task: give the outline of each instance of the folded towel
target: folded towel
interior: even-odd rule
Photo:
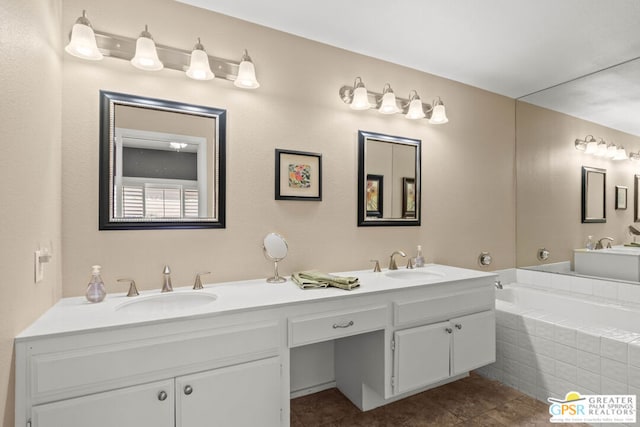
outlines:
[[[310,271],[305,271],[292,274],[292,279],[301,289],[335,287],[342,289],[349,290],[360,286],[359,281],[357,277],[342,277],[320,272],[314,270]]]
[[[640,247],[640,243],[632,242],[627,244],[623,245],[625,246],[630,247]]]

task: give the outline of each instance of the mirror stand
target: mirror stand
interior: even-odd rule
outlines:
[[[278,267],[278,265],[279,259],[274,259],[274,276],[266,279],[267,283],[283,283],[287,281],[287,279],[283,277],[279,276]]]

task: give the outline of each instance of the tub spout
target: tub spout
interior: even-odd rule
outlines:
[[[494,282],[495,287],[498,289],[503,289],[503,286],[500,280],[498,280]]]

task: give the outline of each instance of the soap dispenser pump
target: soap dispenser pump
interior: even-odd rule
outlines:
[[[422,252],[422,247],[423,246],[419,245],[417,247],[417,252],[415,260],[415,267],[417,268],[424,267],[424,263],[425,261]]]
[[[102,279],[100,275],[101,265],[93,265],[92,268],[92,275],[89,283],[87,287],[86,298],[89,302],[93,303],[97,303],[103,301],[106,295],[105,287]]]

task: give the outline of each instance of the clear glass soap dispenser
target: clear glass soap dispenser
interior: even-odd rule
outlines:
[[[86,298],[89,302],[93,303],[97,303],[103,301],[106,295],[105,287],[102,279],[100,275],[101,265],[93,265],[92,268],[92,275],[89,283],[87,287]]]
[[[586,241],[585,246],[587,250],[594,250],[595,248],[595,243],[592,236],[590,235],[589,235]]]
[[[425,261],[422,252],[422,247],[423,246],[419,245],[417,247],[417,254],[415,260],[415,267],[419,268],[420,267],[424,267],[424,265]]]

